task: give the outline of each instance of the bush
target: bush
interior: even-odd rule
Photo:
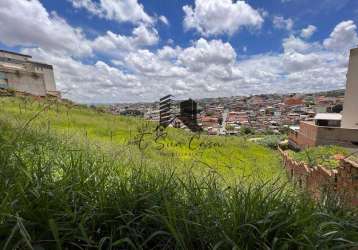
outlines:
[[[243,125],[240,129],[240,134],[243,135],[255,134],[255,130],[252,128],[244,126]]]
[[[266,136],[262,139],[257,141],[258,144],[268,147],[272,149],[276,149],[283,140],[287,139],[288,138],[284,135],[270,135]]]
[[[229,124],[225,126],[225,129],[228,131],[234,131],[235,129],[236,128],[232,125],[229,125]]]

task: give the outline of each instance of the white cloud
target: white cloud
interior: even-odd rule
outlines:
[[[349,21],[344,21],[338,24],[330,35],[330,37],[325,40],[324,41],[324,46],[329,49],[339,51],[346,51],[351,48],[356,47],[357,47],[358,43],[358,37],[356,31],[357,26],[356,25],[352,20],[347,20]]]
[[[22,47],[21,52],[31,54],[34,58],[54,65],[56,81],[59,89],[69,91],[64,95],[76,101],[87,102],[109,102],[150,101],[157,100],[159,96],[169,93],[182,98],[193,97],[191,98],[238,95],[260,93],[310,91],[331,89],[344,87],[346,74],[348,57],[346,53],[350,47],[355,46],[358,41],[355,22],[347,21],[338,24],[326,40],[310,42],[292,34],[282,41],[283,52],[279,53],[269,53],[247,56],[238,55],[230,43],[217,39],[200,38],[184,49],[169,43],[163,47],[156,49],[150,47],[158,44],[160,38],[158,33],[151,24],[139,22],[130,35],[117,34],[111,31],[90,41],[84,36],[80,30],[72,27],[66,21],[54,14],[48,14],[39,1],[2,0],[0,4],[0,42],[11,46],[18,45]],[[106,53],[106,60],[96,60],[95,52]],[[91,55],[95,55],[87,60],[81,62],[81,56]],[[6,9],[16,15],[10,15],[3,9]],[[33,48],[23,48],[29,45]],[[46,37],[39,36],[39,32]]]
[[[291,35],[282,41],[283,53],[260,54],[238,59],[235,51],[230,44],[219,40],[207,40],[202,38],[194,42],[192,46],[185,48],[167,46],[154,52],[144,51],[131,53],[125,64],[129,65],[137,77],[148,86],[152,86],[150,92],[156,93],[159,88],[161,93],[170,93],[184,98],[189,97],[197,98],[203,97],[226,96],[259,93],[277,93],[317,91],[331,89],[344,88],[347,68],[348,57],[344,51],[337,51],[325,47],[321,41],[308,42],[293,35]],[[151,98],[155,100],[158,97],[153,94]]]
[[[159,20],[166,25],[169,25],[169,22],[167,18],[166,17],[162,15],[162,16],[159,17]]]
[[[276,92],[280,93],[323,90],[344,87],[346,67],[348,58],[342,54],[327,50],[318,42],[308,43],[295,36],[291,36],[283,40],[284,52],[279,54],[261,54],[249,57],[238,61],[235,51],[229,43],[225,43],[220,40],[208,40],[201,38],[188,48],[174,48],[167,46],[155,52],[144,50],[130,53],[125,62],[145,84],[152,87],[150,93],[170,93],[182,98],[191,97],[195,98],[202,97],[235,95],[258,93],[269,93]],[[157,98],[154,94],[150,98]]]
[[[217,35],[226,33],[231,35],[238,31],[242,27],[260,28],[264,20],[260,13],[244,1],[233,2],[232,0],[195,0],[195,7],[185,5],[183,9],[185,13],[184,23],[184,27],[186,30],[195,29],[200,33],[206,36],[213,35]]]
[[[208,41],[202,38],[201,38],[191,47],[187,48],[183,50],[178,59],[184,66],[190,69],[195,71],[203,69],[211,65],[219,65],[228,66],[234,63],[236,59],[236,55],[235,51],[229,43],[224,43],[220,40],[216,40]]]
[[[188,84],[182,80],[177,80],[174,84],[173,89],[178,90],[184,91],[188,91],[189,89]]]
[[[181,53],[182,49],[182,48],[179,47],[173,48],[169,46],[165,46],[156,52],[159,58],[164,59],[170,60],[173,59],[177,58],[180,53]]]
[[[226,96],[260,93],[279,93],[326,90],[344,87],[348,57],[343,53],[325,48],[321,42],[307,42],[298,37],[292,35],[282,41],[284,51],[280,53],[259,54],[242,59],[238,61],[236,53],[230,44],[217,40],[208,40],[201,38],[186,48],[166,46],[155,51],[144,49],[130,51],[124,59],[113,60],[115,67],[100,61],[92,65],[87,65],[65,56],[60,57],[31,50],[32,54],[42,56],[41,59],[46,60],[55,65],[56,78],[61,88],[70,90],[68,96],[78,101],[94,102],[129,101],[149,101],[158,100],[158,95],[172,94],[180,98],[193,97],[191,98]]]
[[[157,30],[151,27],[149,27],[143,24],[141,24],[133,30],[131,36],[125,36],[120,34],[116,34],[108,30],[105,35],[97,37],[92,44],[93,49],[97,51],[118,56],[129,52],[136,49],[154,45],[159,41],[159,38]]]
[[[45,50],[37,48],[38,49],[25,49],[21,51],[24,53],[33,55],[35,60],[45,61],[54,65],[56,81],[58,88],[65,92],[65,96],[76,101],[84,102],[97,101],[109,101],[118,100],[129,101],[129,97],[133,95],[133,91],[141,88],[141,83],[138,81],[136,76],[125,74],[118,69],[110,66],[102,61],[98,61],[92,65],[85,64],[79,61],[65,55],[60,56],[45,51]]]
[[[160,72],[164,66],[161,62],[156,55],[148,50],[141,50],[131,53],[126,57],[125,61],[129,67],[130,67],[136,72],[142,74],[154,74],[152,73],[159,74]]]
[[[102,15],[102,11],[96,3],[91,0],[67,0],[72,3],[73,7],[78,8],[76,9],[82,8],[86,9],[93,14],[98,15]]]
[[[274,16],[273,19],[273,24],[275,28],[280,29],[285,29],[289,31],[292,30],[294,23],[292,19],[291,18],[285,19],[284,17],[280,16]]]
[[[302,38],[306,38],[307,39],[309,38],[316,32],[317,28],[317,27],[313,25],[309,25],[309,26],[301,30],[301,34],[300,34]]]
[[[290,35],[289,37],[284,39],[282,44],[285,52],[291,52],[295,51],[300,52],[307,52],[311,50],[315,47],[319,46],[318,44],[314,43],[309,43],[305,41],[298,37],[293,36],[295,35]]]
[[[141,4],[136,0],[101,0],[98,2],[91,0],[69,0],[75,8],[83,8],[87,10],[93,14],[98,16],[104,18],[111,20],[115,20],[119,22],[125,22],[138,23],[142,22],[149,23],[153,23],[153,18],[146,13],[142,4]]]
[[[38,0],[29,1],[17,0],[0,0],[0,38],[3,43],[9,46],[39,46],[47,50],[59,52],[63,53],[67,52],[77,56],[88,55],[92,53],[92,52],[89,42],[86,38],[81,29],[72,27],[62,18],[58,16],[55,12],[49,13],[47,11]]]
[[[141,24],[133,30],[133,38],[132,42],[134,45],[135,46],[148,46],[156,44],[159,40],[159,38],[157,30],[151,27],[148,27],[142,24]]]
[[[177,96],[188,96],[197,97],[204,94],[212,94],[216,91],[220,91],[224,93],[229,85],[225,86],[225,82],[229,81],[233,76],[232,70],[236,62],[236,54],[230,43],[225,43],[220,40],[207,41],[206,39],[201,38],[188,48],[172,47],[166,46],[154,52],[146,50],[132,51],[125,59],[125,63],[146,85],[150,86],[150,92],[153,94],[157,92],[164,93],[171,93]]]
[[[286,71],[292,73],[299,71],[310,70],[317,67],[320,67],[322,63],[322,58],[316,53],[302,54],[298,52],[291,52],[289,53],[285,53],[282,58],[283,62],[283,66]]]
[[[155,51],[144,49],[130,51],[124,59],[113,60],[114,67],[100,61],[92,65],[87,65],[66,56],[59,56],[36,49],[23,51],[32,54],[55,65],[56,78],[61,89],[70,89],[68,96],[78,101],[93,102],[114,102],[143,101],[150,101],[157,100],[162,95],[169,93],[181,98],[193,97],[191,98],[226,96],[259,93],[280,93],[322,90],[340,88],[344,87],[347,61],[348,57],[342,53],[325,48],[322,43],[316,42],[309,43],[293,35],[283,40],[284,51],[280,53],[259,54],[242,59],[238,61],[236,53],[231,45],[220,40],[208,40],[201,38],[186,48],[166,46]]]
[[[136,72],[137,75],[141,77],[148,77],[155,79],[161,78],[184,77],[189,74],[188,70],[177,63],[178,56],[182,53],[182,49],[178,47],[175,49],[167,47],[162,48],[164,49],[160,49],[155,53],[151,52],[148,50],[140,50],[131,52],[124,60],[125,64],[131,71]],[[149,83],[152,79],[147,79]]]

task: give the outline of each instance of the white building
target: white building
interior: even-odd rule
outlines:
[[[37,96],[45,96],[50,95],[59,97],[60,93],[56,90],[56,86],[54,77],[53,66],[51,65],[33,61],[31,60],[31,56],[8,51],[0,50],[0,88],[5,89],[12,89],[17,91],[26,93]]]
[[[358,129],[358,48],[350,50],[350,56],[347,77],[347,82],[344,102],[342,122],[342,127],[350,129]]]

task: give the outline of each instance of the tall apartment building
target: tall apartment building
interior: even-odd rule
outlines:
[[[54,76],[53,66],[47,64],[34,61],[31,60],[31,56],[13,52],[2,50],[0,50],[0,88],[5,89],[11,89],[33,95],[38,96],[46,96],[48,95],[53,96],[60,97],[60,92],[57,91]]]
[[[159,102],[160,111],[159,109],[160,117],[160,125],[164,127],[167,127],[171,123],[173,119],[172,108],[172,95],[167,95],[167,96],[160,98],[160,104]]]
[[[183,101],[180,104],[180,116],[178,117],[192,132],[196,132],[201,131],[201,127],[198,125],[197,120],[197,114],[198,110],[197,108],[197,104],[194,100],[190,99]]]

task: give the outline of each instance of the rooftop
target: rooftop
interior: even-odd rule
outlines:
[[[342,120],[342,115],[338,113],[319,113],[313,118],[316,120],[338,120],[336,121]]]
[[[32,56],[19,53],[5,50],[1,50],[0,48],[0,52],[5,53],[16,55],[25,57],[30,58],[32,58]]]
[[[289,130],[290,129],[294,131],[296,131],[300,130],[300,126],[289,126]]]

